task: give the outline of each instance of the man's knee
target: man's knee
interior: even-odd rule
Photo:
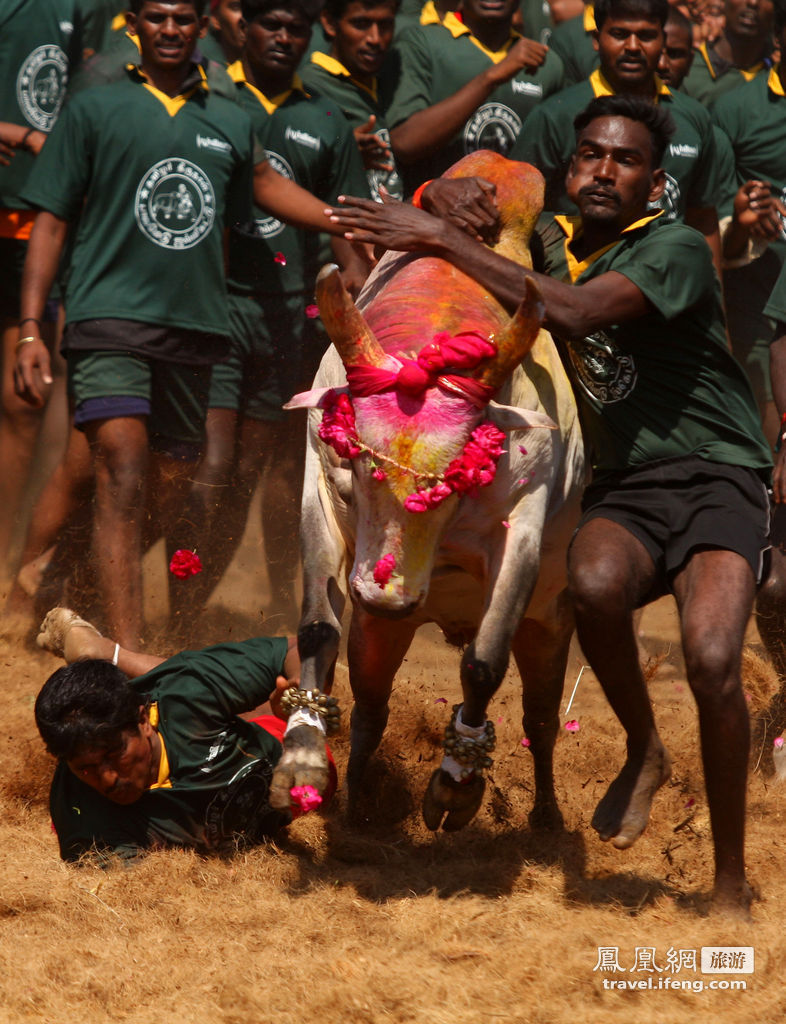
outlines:
[[[571,551],[568,563],[568,589],[577,618],[587,615],[613,615],[631,611],[635,606],[628,568],[615,552],[603,551],[592,553]]]
[[[738,639],[719,629],[713,621],[707,621],[683,626],[683,647],[688,680],[696,699],[724,699],[740,690],[741,644]]]

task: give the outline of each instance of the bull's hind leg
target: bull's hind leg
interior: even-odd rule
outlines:
[[[564,591],[554,602],[545,622],[524,618],[513,639],[512,650],[522,679],[523,689],[523,729],[529,741],[534,763],[535,789],[534,805],[529,817],[530,826],[535,829],[559,830],[563,825],[563,819],[556,800],[553,775],[553,751],[559,729],[559,706],[562,694],[573,623],[572,609],[567,595]]]
[[[354,701],[351,717],[351,747],[347,775],[350,807],[362,792],[364,773],[369,760],[380,744],[388,720],[389,708],[388,704],[394,677],[411,643],[416,627],[411,620],[398,621],[375,617],[355,606],[349,632],[347,652],[350,680]]]

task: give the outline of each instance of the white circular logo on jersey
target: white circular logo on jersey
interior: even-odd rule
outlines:
[[[661,219],[665,222],[672,222],[678,219],[680,206],[681,192],[679,185],[676,179],[665,171],[665,187],[664,192],[660,199],[648,205],[648,209],[653,210],[662,209],[664,213]]]
[[[786,241],[786,219],[779,211],[777,214],[780,225],[780,234],[782,240]],[[786,188],[784,188],[781,193],[780,198],[782,203],[786,204]]]
[[[626,398],[634,389],[637,379],[637,372],[633,358],[630,354],[622,352],[608,335],[603,331],[599,331],[594,334],[579,341],[573,341],[568,346],[569,354],[579,382],[585,392],[592,398],[604,405],[613,404]]]
[[[505,156],[509,152],[521,131],[522,121],[515,111],[500,103],[487,103],[480,107],[466,124],[464,130],[464,150],[466,155],[479,149],[488,149]]]
[[[211,181],[198,166],[185,159],[173,158],[157,162],[144,176],[138,188],[135,200],[135,219],[142,233],[155,244],[167,249],[182,250],[195,246],[211,231],[215,217],[215,195]]]
[[[17,77],[16,89],[19,106],[28,122],[35,128],[44,132],[49,132],[53,126],[62,105],[68,76],[68,62],[65,54],[59,46],[52,44],[46,44],[35,49],[24,62]]]

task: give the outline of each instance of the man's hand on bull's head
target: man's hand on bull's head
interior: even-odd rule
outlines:
[[[330,220],[342,229],[347,240],[354,242],[366,243],[397,251],[426,251],[436,249],[442,241],[447,226],[445,222],[420,209],[400,202],[385,194],[382,203],[356,197],[338,196],[339,206],[325,211]]]
[[[496,203],[496,186],[490,182],[478,177],[440,178],[430,182],[421,194],[421,205],[423,209],[437,217],[448,220],[476,240],[492,245],[498,240],[500,227],[499,212]]]

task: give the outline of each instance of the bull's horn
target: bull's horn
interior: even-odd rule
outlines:
[[[380,366],[384,359],[384,354],[373,333],[344,286],[338,267],[334,264],[327,264],[319,273],[316,284],[316,297],[322,320],[329,336],[345,365]]]
[[[479,381],[495,389],[501,387],[516,366],[526,356],[538,335],[545,314],[545,310],[540,290],[534,279],[528,276],[525,283],[525,295],[516,312],[508,324],[493,337],[499,351],[497,357],[483,367],[477,377]]]

